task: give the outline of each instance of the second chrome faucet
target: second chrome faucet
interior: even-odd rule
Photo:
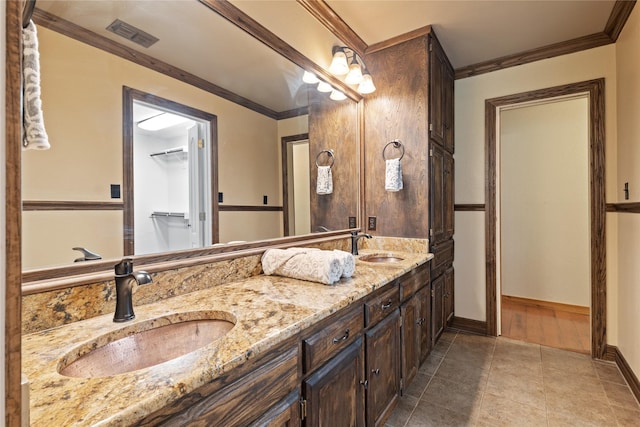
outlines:
[[[116,308],[113,322],[124,322],[135,318],[135,314],[133,308],[132,296],[134,283],[138,285],[142,285],[152,282],[151,276],[147,272],[143,271],[133,272],[133,258],[126,257],[119,263],[115,265],[116,301]]]

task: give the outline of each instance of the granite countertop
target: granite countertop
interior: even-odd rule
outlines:
[[[385,284],[431,259],[431,254],[396,251],[362,250],[361,255],[386,253],[404,259],[394,263],[373,263],[357,260],[355,275],[332,286],[275,276],[260,275],[243,280],[166,299],[156,303],[135,307],[136,319],[126,323],[114,323],[110,314],[23,336],[22,343],[22,368],[30,383],[30,418],[32,425],[126,425],[136,422],[248,360],[257,356],[333,313],[364,297]],[[127,373],[101,378],[72,378],[58,374],[58,367],[65,355],[99,337],[125,327],[134,329],[155,318],[196,311],[225,312],[236,318],[236,324],[224,337],[198,350],[158,365]]]

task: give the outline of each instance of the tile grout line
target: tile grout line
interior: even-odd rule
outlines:
[[[476,418],[474,421],[473,425],[477,425],[479,420],[480,415],[482,411],[482,406],[484,403],[488,382],[491,375],[491,368],[493,367],[494,361],[495,351],[497,343],[497,337],[493,341],[493,347],[491,355],[491,362],[489,366],[489,372],[485,381],[484,386],[480,400],[480,404],[477,413]]]

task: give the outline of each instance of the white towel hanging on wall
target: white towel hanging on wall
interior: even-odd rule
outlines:
[[[40,69],[38,43],[36,26],[31,20],[28,25],[22,30],[23,44],[23,62],[22,60],[23,77],[23,149],[37,149],[42,150],[50,148],[47,132],[45,130],[41,98]]]
[[[403,184],[401,163],[399,157],[394,159],[389,159],[385,161],[385,190],[388,191],[395,192],[399,191],[403,189]]]
[[[332,174],[331,170],[331,166],[318,166],[317,181],[316,191],[318,195],[325,195],[332,194],[333,190]]]

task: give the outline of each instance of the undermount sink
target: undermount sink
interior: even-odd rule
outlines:
[[[64,376],[86,378],[111,376],[150,367],[182,356],[205,346],[223,337],[234,327],[236,320],[231,313],[216,311],[178,313],[133,324],[102,336],[74,350],[64,357],[59,365],[58,372]]]
[[[397,257],[392,255],[376,254],[371,255],[367,255],[360,258],[360,260],[367,262],[378,263],[390,263],[399,262],[403,260],[403,258]]]

